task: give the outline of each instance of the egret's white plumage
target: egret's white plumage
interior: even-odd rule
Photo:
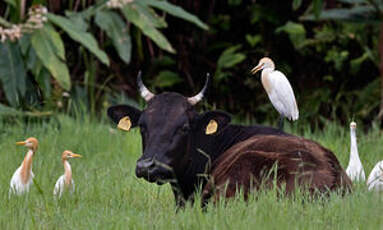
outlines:
[[[67,159],[81,157],[83,156],[76,154],[68,150],[67,150],[62,153],[62,160],[64,167],[64,175],[60,176],[55,185],[54,191],[53,192],[54,196],[56,196],[61,197],[65,191],[72,193],[75,191],[75,186],[74,181],[72,178],[72,172],[71,167]]]
[[[25,146],[29,149],[22,163],[18,169],[15,172],[12,177],[10,182],[10,186],[9,195],[15,194],[17,195],[21,195],[29,191],[30,186],[32,183],[34,175],[32,171],[32,162],[34,154],[36,151],[38,146],[38,142],[36,138],[31,137],[26,140],[22,142],[18,142],[15,144]]]
[[[370,174],[367,181],[368,190],[383,191],[383,161],[380,161],[375,165]]]
[[[347,175],[349,176],[352,181],[360,181],[358,180],[364,181],[365,179],[365,173],[361,162],[359,157],[357,145],[356,130],[356,123],[351,121],[350,126],[350,136],[351,140],[350,153],[350,157],[348,166],[346,170]]]
[[[269,98],[275,109],[279,112],[282,117],[286,117],[290,120],[297,120],[299,117],[299,112],[294,93],[292,88],[288,80],[285,75],[281,72],[275,69],[274,62],[270,58],[264,57],[259,61],[258,65],[250,71],[254,74],[260,70],[262,70],[261,78],[262,84],[267,93]]]
[[[61,197],[66,189],[68,192],[73,193],[75,190],[75,186],[74,181],[75,180],[71,179],[69,185],[66,185],[65,180],[65,175],[61,175],[63,176],[60,176],[55,185],[54,192],[53,191],[54,196],[56,196]]]

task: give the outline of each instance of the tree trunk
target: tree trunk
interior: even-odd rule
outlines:
[[[381,92],[380,103],[380,109],[379,113],[377,117],[378,120],[382,120],[383,116],[383,23],[380,24],[380,28],[379,43],[378,42],[379,49],[379,56],[380,60],[379,64],[380,76],[380,88]]]

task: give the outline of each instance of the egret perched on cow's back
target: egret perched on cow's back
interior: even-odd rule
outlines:
[[[379,161],[372,170],[368,178],[367,182],[368,190],[383,191],[383,161]]]
[[[73,193],[75,189],[74,181],[72,178],[72,172],[71,167],[68,161],[70,158],[74,158],[83,157],[79,154],[76,154],[68,150],[67,150],[63,152],[61,157],[63,165],[64,165],[64,175],[60,176],[55,185],[54,192],[53,191],[54,196],[56,196],[61,197],[64,191],[68,191],[71,193]]]
[[[34,175],[32,171],[32,160],[34,155],[37,150],[38,146],[38,141],[35,137],[30,137],[24,141],[18,142],[15,144],[24,146],[28,148],[28,152],[25,156],[23,161],[19,168],[14,173],[10,182],[10,186],[9,195],[13,194],[20,195],[24,193],[29,191],[29,188],[32,182]]]
[[[365,173],[361,162],[359,157],[357,144],[356,131],[356,123],[351,121],[350,126],[350,137],[351,141],[350,150],[350,157],[348,166],[346,170],[347,175],[349,176],[352,181],[357,181],[361,180],[364,181],[365,179]]]
[[[286,77],[281,71],[275,70],[275,66],[273,61],[269,57],[264,57],[259,61],[258,65],[251,70],[252,74],[256,73],[260,70],[262,70],[261,78],[262,84],[271,102],[275,108],[280,114],[279,128],[283,130],[283,122],[284,116],[290,120],[297,120],[299,117],[299,113],[294,93],[292,88],[289,82]]]

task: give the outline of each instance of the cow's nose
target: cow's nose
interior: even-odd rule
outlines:
[[[137,161],[136,168],[136,176],[139,177],[143,177],[148,176],[149,171],[155,167],[155,163],[153,159],[147,159],[149,158],[145,159],[144,159]]]

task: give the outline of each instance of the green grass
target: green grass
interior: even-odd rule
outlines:
[[[245,203],[240,196],[225,203],[209,204],[206,213],[197,205],[189,205],[183,210],[175,212],[174,199],[169,185],[158,186],[136,178],[134,173],[135,163],[140,154],[141,148],[140,136],[137,130],[127,133],[111,129],[109,123],[91,122],[87,120],[75,120],[61,115],[57,120],[27,125],[21,122],[13,124],[0,123],[0,229],[383,229],[383,194],[370,193],[363,184],[357,184],[353,193],[344,197],[333,194],[328,200],[307,202],[305,195],[299,195],[295,198],[278,198],[273,191],[260,192],[258,196]],[[17,142],[31,136],[37,137],[40,142],[38,151],[34,158],[33,167],[37,184],[33,185],[29,194],[19,197],[8,198],[9,181],[13,173],[23,160],[26,148],[14,145]],[[334,151],[343,166],[348,163],[349,149],[349,129],[330,124],[323,131],[314,133],[309,130],[304,131],[302,135],[315,140]],[[67,149],[82,154],[84,158],[71,160],[76,189],[75,194],[56,201],[52,195],[55,182],[64,171],[60,158],[62,152]],[[358,133],[359,152],[367,174],[369,173],[376,162],[383,159],[383,138],[378,130],[373,129],[366,134]]]

